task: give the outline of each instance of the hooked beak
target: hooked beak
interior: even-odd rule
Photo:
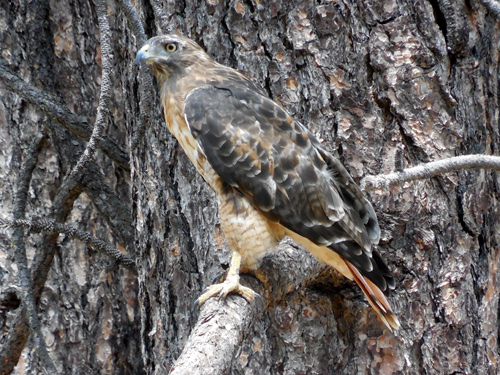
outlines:
[[[150,45],[148,44],[146,44],[139,50],[136,56],[136,64],[139,65],[142,60],[146,60],[151,57],[150,53],[149,52]]]

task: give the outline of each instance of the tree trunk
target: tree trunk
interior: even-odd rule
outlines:
[[[48,135],[32,152],[37,159],[28,194],[26,217],[48,217],[88,231],[137,259],[137,275],[74,238],[26,232],[26,248],[43,340],[58,373],[65,374],[307,374],[500,374],[499,356],[500,230],[500,181],[498,172],[486,170],[459,171],[433,178],[367,192],[379,218],[382,235],[378,249],[395,275],[396,289],[389,299],[403,327],[392,333],[378,320],[359,289],[287,239],[265,258],[259,271],[263,284],[250,274],[242,279],[262,296],[251,305],[233,294],[224,301],[209,300],[200,310],[194,301],[228,266],[230,253],[219,225],[215,197],[166,128],[157,91],[147,101],[147,75],[134,65],[135,53],[140,46],[120,2],[108,1],[107,13],[112,33],[113,62],[111,115],[101,149],[74,189],[58,202],[65,180],[86,146],[85,138],[59,117],[0,78],[0,218],[14,217],[19,177],[37,134]],[[384,174],[447,157],[471,154],[500,155],[499,98],[499,23],[494,12],[475,0],[331,1],[195,0],[191,1],[134,2],[148,37],[174,31],[193,38],[217,61],[242,71],[298,120],[307,125],[329,151],[338,156],[357,182],[370,175]],[[92,1],[3,1],[0,10],[0,63],[30,85],[50,95],[80,129],[93,127],[101,88],[101,48],[96,6]],[[32,331],[30,338],[17,258],[10,230],[3,232],[0,241],[0,373],[16,373],[42,373],[44,360]],[[143,117],[149,122],[136,147],[131,147]]]

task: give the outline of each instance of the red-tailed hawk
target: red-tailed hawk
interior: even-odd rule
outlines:
[[[137,53],[137,62],[145,61],[157,77],[167,127],[177,139],[189,158],[216,194],[219,206],[220,223],[233,254],[231,266],[225,281],[211,286],[199,299],[200,304],[215,295],[224,296],[235,290],[249,300],[253,300],[255,292],[239,283],[239,264],[250,270],[257,268],[261,257],[287,235],[320,259],[357,283],[383,322],[390,328],[398,328],[399,323],[383,293],[395,287],[390,271],[373,246],[379,239],[380,232],[375,212],[342,164],[322,147],[312,134],[247,78],[235,70],[216,63],[193,40],[177,35],[163,35],[151,39]]]

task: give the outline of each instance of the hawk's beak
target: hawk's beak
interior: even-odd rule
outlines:
[[[136,64],[139,65],[140,65],[141,60],[147,59],[151,56],[149,52],[148,53],[150,46],[149,44],[146,44],[139,50],[136,56]]]

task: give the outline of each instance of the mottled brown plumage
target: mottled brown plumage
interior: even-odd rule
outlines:
[[[248,268],[256,268],[260,258],[287,234],[320,259],[337,269],[347,277],[356,281],[377,313],[388,327],[397,328],[399,324],[384,294],[395,285],[389,270],[373,246],[379,239],[380,231],[374,210],[340,162],[326,151],[306,128],[292,118],[248,79],[236,71],[215,62],[194,42],[187,38],[175,35],[166,35],[153,38],[138,52],[137,61],[145,60],[157,77],[168,128],[178,140],[188,156],[218,196],[221,224],[231,249],[241,256],[241,263]],[[216,294],[224,294],[235,290],[251,300],[254,292],[238,284],[239,255],[235,255],[230,273],[225,283],[214,286],[201,297],[201,302]]]

